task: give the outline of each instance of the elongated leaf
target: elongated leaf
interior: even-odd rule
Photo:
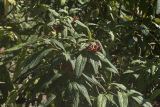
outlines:
[[[100,73],[98,72],[99,66],[99,62],[95,60],[91,59],[90,60],[91,64],[95,72],[95,74],[96,74]]]
[[[19,44],[13,47],[6,50],[2,51],[3,53],[15,51],[20,49],[28,45],[30,43],[23,43]]]
[[[101,85],[102,84],[93,78],[91,78],[83,73],[82,75],[83,75],[85,79],[88,79],[86,80],[97,86],[103,89],[104,91],[104,87]]]
[[[126,93],[122,92],[119,92],[118,90],[118,99],[120,107],[128,107],[128,97]]]
[[[65,4],[66,0],[60,0],[62,6]]]
[[[111,40],[114,41],[115,37],[115,36],[111,30],[110,32],[108,32],[111,37]]]
[[[114,65],[101,53],[99,52],[96,53],[97,55],[100,59],[102,61],[108,64],[111,68],[115,70],[115,72],[119,72],[118,71]]]
[[[9,96],[6,103],[7,104],[15,103],[16,99],[18,95],[18,92],[16,91],[12,91]]]
[[[148,102],[144,100],[142,96],[132,96],[132,97],[136,102],[144,107],[152,107],[152,105]]]
[[[6,53],[18,50],[22,48],[32,44],[35,43],[37,43],[35,42],[41,39],[39,38],[40,39],[35,38],[31,40],[30,39],[25,43],[21,43],[10,48],[3,51],[2,52],[2,53]]]
[[[118,74],[118,73],[115,69],[107,67],[106,66],[106,70],[113,73]]]
[[[54,10],[52,9],[48,9],[50,13],[54,16],[59,17],[60,16],[59,13],[58,13]]]
[[[45,107],[47,107],[56,97],[56,95],[52,94],[51,94],[47,100],[47,102],[44,102],[46,103],[42,105]]]
[[[118,107],[118,106],[115,101],[114,99],[114,95],[110,94],[105,94],[106,98],[107,98],[107,102],[109,102],[117,107]]]
[[[62,75],[57,73],[58,74],[53,75],[55,76],[48,74],[49,75],[45,75],[39,79],[37,84],[35,84],[33,89],[32,93],[35,93],[41,91],[47,87],[51,84],[58,79],[62,77]]]
[[[87,26],[78,20],[76,20],[76,23],[82,27],[85,28],[89,37],[90,40],[91,38],[91,32],[89,28],[87,27],[89,26]]]
[[[156,14],[160,14],[160,0],[157,0],[157,5]]]
[[[73,87],[71,88],[75,90],[73,91],[77,91],[83,95],[91,107],[92,104],[90,100],[90,98],[87,90],[84,85],[76,83],[77,82],[73,82],[69,84],[72,84],[72,86],[70,86],[70,88]]]
[[[79,55],[77,58],[76,62],[75,67],[76,76],[79,77],[81,76],[86,64],[87,60],[87,58],[82,56],[83,55]]]
[[[44,57],[49,53],[54,50],[52,49],[46,49],[46,50],[39,54],[36,58],[32,60],[30,64],[29,64],[24,68],[20,74],[21,75],[22,75],[28,71],[30,69],[31,69],[39,64],[43,58]]]
[[[79,92],[76,92],[73,100],[73,104],[72,107],[78,107],[79,103]]]
[[[78,84],[77,86],[79,90],[79,91],[85,98],[89,104],[91,107],[92,105],[92,104],[87,90],[84,85],[80,85]]]
[[[107,99],[105,95],[103,94],[99,94],[97,100],[97,107],[106,107]]]
[[[160,89],[156,89],[158,90],[154,90],[150,98],[151,101],[155,99],[156,97],[160,95]]]
[[[9,3],[13,5],[16,5],[16,1],[14,0],[8,0]]]
[[[62,43],[58,41],[55,39],[51,39],[51,43],[53,43],[64,51],[65,51],[65,49]]]
[[[143,95],[139,92],[135,90],[129,90],[128,93],[129,96],[139,95],[141,96]]]
[[[123,90],[126,90],[127,88],[122,84],[115,83],[111,83],[111,85],[115,85],[118,89],[119,88]]]
[[[130,74],[135,72],[132,70],[125,70],[127,71],[123,72],[123,74]]]
[[[90,1],[91,0],[78,0],[79,3],[84,4]]]

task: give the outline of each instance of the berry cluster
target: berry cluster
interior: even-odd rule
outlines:
[[[73,16],[73,22],[76,22],[74,21],[79,20],[79,17],[77,16]]]
[[[87,51],[94,53],[100,50],[101,48],[100,44],[97,42],[91,42],[87,48]]]

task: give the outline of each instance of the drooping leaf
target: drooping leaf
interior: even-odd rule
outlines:
[[[99,73],[98,68],[99,70],[99,62],[93,59],[90,59],[91,64],[94,70],[95,74],[98,74]]]
[[[160,95],[160,89],[155,89],[157,90],[154,90],[150,98],[151,101],[155,99],[156,97]]]
[[[118,74],[117,70],[116,72],[115,69],[107,67],[106,66],[106,70],[113,73]]]
[[[80,100],[79,97],[79,92],[75,92],[74,99],[73,98],[73,103],[72,107],[78,107],[80,101],[78,100]]]
[[[47,55],[52,51],[54,50],[52,49],[47,49],[45,50],[41,53],[34,59],[30,62],[32,63],[30,63],[26,66],[25,66],[20,74],[21,75],[25,74],[29,69],[31,69],[39,64],[46,55]]]
[[[106,94],[105,95],[107,99],[107,102],[109,102],[117,107],[118,107],[117,103],[115,102],[114,95],[108,93]]]
[[[66,0],[60,0],[62,7],[66,2]]]
[[[14,0],[8,0],[8,1],[10,4],[15,5],[16,3],[16,1]]]
[[[6,102],[6,104],[10,104],[15,103],[16,99],[17,99],[18,93],[17,91],[13,90],[10,94]]]
[[[115,72],[119,72],[118,71],[114,65],[102,54],[102,53],[98,52],[96,54],[100,59],[102,61],[108,64],[111,68],[115,70]]]
[[[77,91],[82,94],[89,104],[89,106],[93,106],[92,105],[90,98],[90,97],[86,88],[84,85],[76,83],[77,82],[72,82],[71,84],[73,85],[69,87],[71,87],[76,91]]]
[[[119,92],[118,90],[118,99],[120,107],[128,107],[128,97],[126,93],[124,92]]]
[[[152,106],[149,102],[145,101],[145,98],[144,100],[142,96],[132,96],[132,97],[136,102],[144,107],[152,107]]]
[[[59,17],[60,16],[59,13],[58,13],[54,10],[50,8],[48,9],[51,14],[56,17]]]
[[[123,84],[115,83],[111,83],[111,85],[115,85],[118,89],[119,88],[123,90],[126,90],[127,89]]]
[[[43,106],[46,107],[56,98],[56,95],[52,94],[50,94],[48,100],[47,98],[47,102],[44,103]]]
[[[125,70],[127,71],[123,72],[123,74],[130,74],[135,72],[132,70]]]
[[[107,99],[105,95],[103,94],[99,94],[97,100],[97,107],[106,107]]]
[[[78,0],[79,3],[84,4],[90,1],[91,0]]]
[[[130,96],[138,95],[141,96],[143,95],[141,93],[137,91],[132,89],[133,90],[128,90],[128,93],[126,93]]]
[[[83,75],[86,80],[99,87],[104,90],[106,89],[101,85],[101,83],[99,82],[94,78],[93,79],[93,75],[92,78],[88,76],[83,73],[82,75]]]
[[[76,20],[76,23],[80,26],[84,28],[85,28],[86,31],[88,35],[89,39],[93,39],[91,37],[91,32],[89,28],[87,27],[89,26],[87,26],[78,20]]]
[[[160,14],[160,0],[157,0],[157,5],[156,14]]]
[[[89,104],[91,107],[92,105],[92,104],[87,90],[85,86],[83,85],[77,85],[78,88],[80,93],[83,95]]]
[[[115,36],[111,30],[109,33],[110,37],[111,35],[111,40],[114,41],[115,37]]]
[[[79,77],[81,76],[87,62],[87,58],[85,56],[79,55],[77,58],[75,65],[75,68],[76,76]]]
[[[64,51],[66,51],[62,43],[58,41],[55,39],[51,39],[51,43],[53,43],[59,47]]]

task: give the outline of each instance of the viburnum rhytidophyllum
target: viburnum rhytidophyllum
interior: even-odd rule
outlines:
[[[94,53],[100,50],[101,48],[101,47],[99,42],[90,42],[88,47],[87,48],[86,47],[87,51]]]

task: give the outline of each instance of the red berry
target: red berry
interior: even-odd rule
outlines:
[[[87,51],[94,53],[100,50],[100,48],[101,48],[99,43],[97,42],[91,42],[87,48]]]

